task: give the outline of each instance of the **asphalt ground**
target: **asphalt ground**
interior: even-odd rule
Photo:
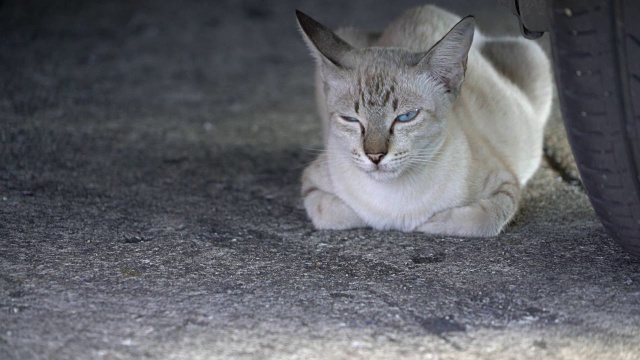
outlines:
[[[295,27],[294,8],[299,8],[331,27],[350,25],[376,31],[418,1],[29,1],[0,1],[0,359],[605,359],[636,359],[640,354],[640,261],[626,254],[604,233],[580,185],[556,109],[548,127],[543,165],[525,190],[517,218],[502,235],[487,239],[465,239],[363,229],[348,231],[316,231],[306,216],[299,197],[300,173],[321,147],[321,129],[313,98],[313,63]],[[475,14],[480,30],[489,34],[517,34],[516,19],[494,1],[440,1],[459,15]],[[548,50],[548,38],[539,41]]]

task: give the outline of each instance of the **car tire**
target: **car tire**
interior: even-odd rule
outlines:
[[[568,138],[586,191],[597,215],[610,235],[628,252],[640,257],[640,26],[640,0],[628,0],[598,1],[594,0],[550,1],[551,22],[550,31],[558,92]]]

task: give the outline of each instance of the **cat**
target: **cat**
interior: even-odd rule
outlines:
[[[299,28],[316,62],[316,93],[324,131],[324,151],[303,171],[301,191],[306,212],[316,228],[337,230],[365,227],[383,230],[417,231],[437,235],[469,237],[487,237],[499,234],[516,213],[521,190],[539,167],[542,153],[543,130],[551,109],[552,83],[549,61],[540,47],[534,42],[518,38],[490,38],[475,31],[475,19],[471,16],[463,18],[431,5],[410,9],[394,21],[380,34],[371,34],[354,29],[345,29],[333,32],[302,12],[296,11]]]

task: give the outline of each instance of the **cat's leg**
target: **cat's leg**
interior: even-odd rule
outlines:
[[[415,230],[431,234],[472,237],[488,237],[498,235],[515,214],[520,190],[518,183],[509,181],[501,184],[487,197],[469,205],[465,206],[448,209],[435,214],[427,221]]]
[[[368,225],[342,200],[333,194],[330,178],[327,170],[326,155],[321,155],[304,170],[302,180],[302,193],[304,205],[308,215],[317,229],[325,229],[340,230],[364,227]]]

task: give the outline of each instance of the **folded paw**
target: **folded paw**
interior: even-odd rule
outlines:
[[[362,227],[366,226],[363,220],[345,203],[339,198],[332,194],[317,189],[313,189],[308,192],[304,198],[304,204],[308,215],[317,229],[323,229],[342,230]]]
[[[426,233],[451,236],[472,237],[490,237],[498,235],[506,224],[508,219],[498,214],[485,199],[479,202],[468,206],[448,209],[435,214],[425,223],[419,226],[416,230]]]

